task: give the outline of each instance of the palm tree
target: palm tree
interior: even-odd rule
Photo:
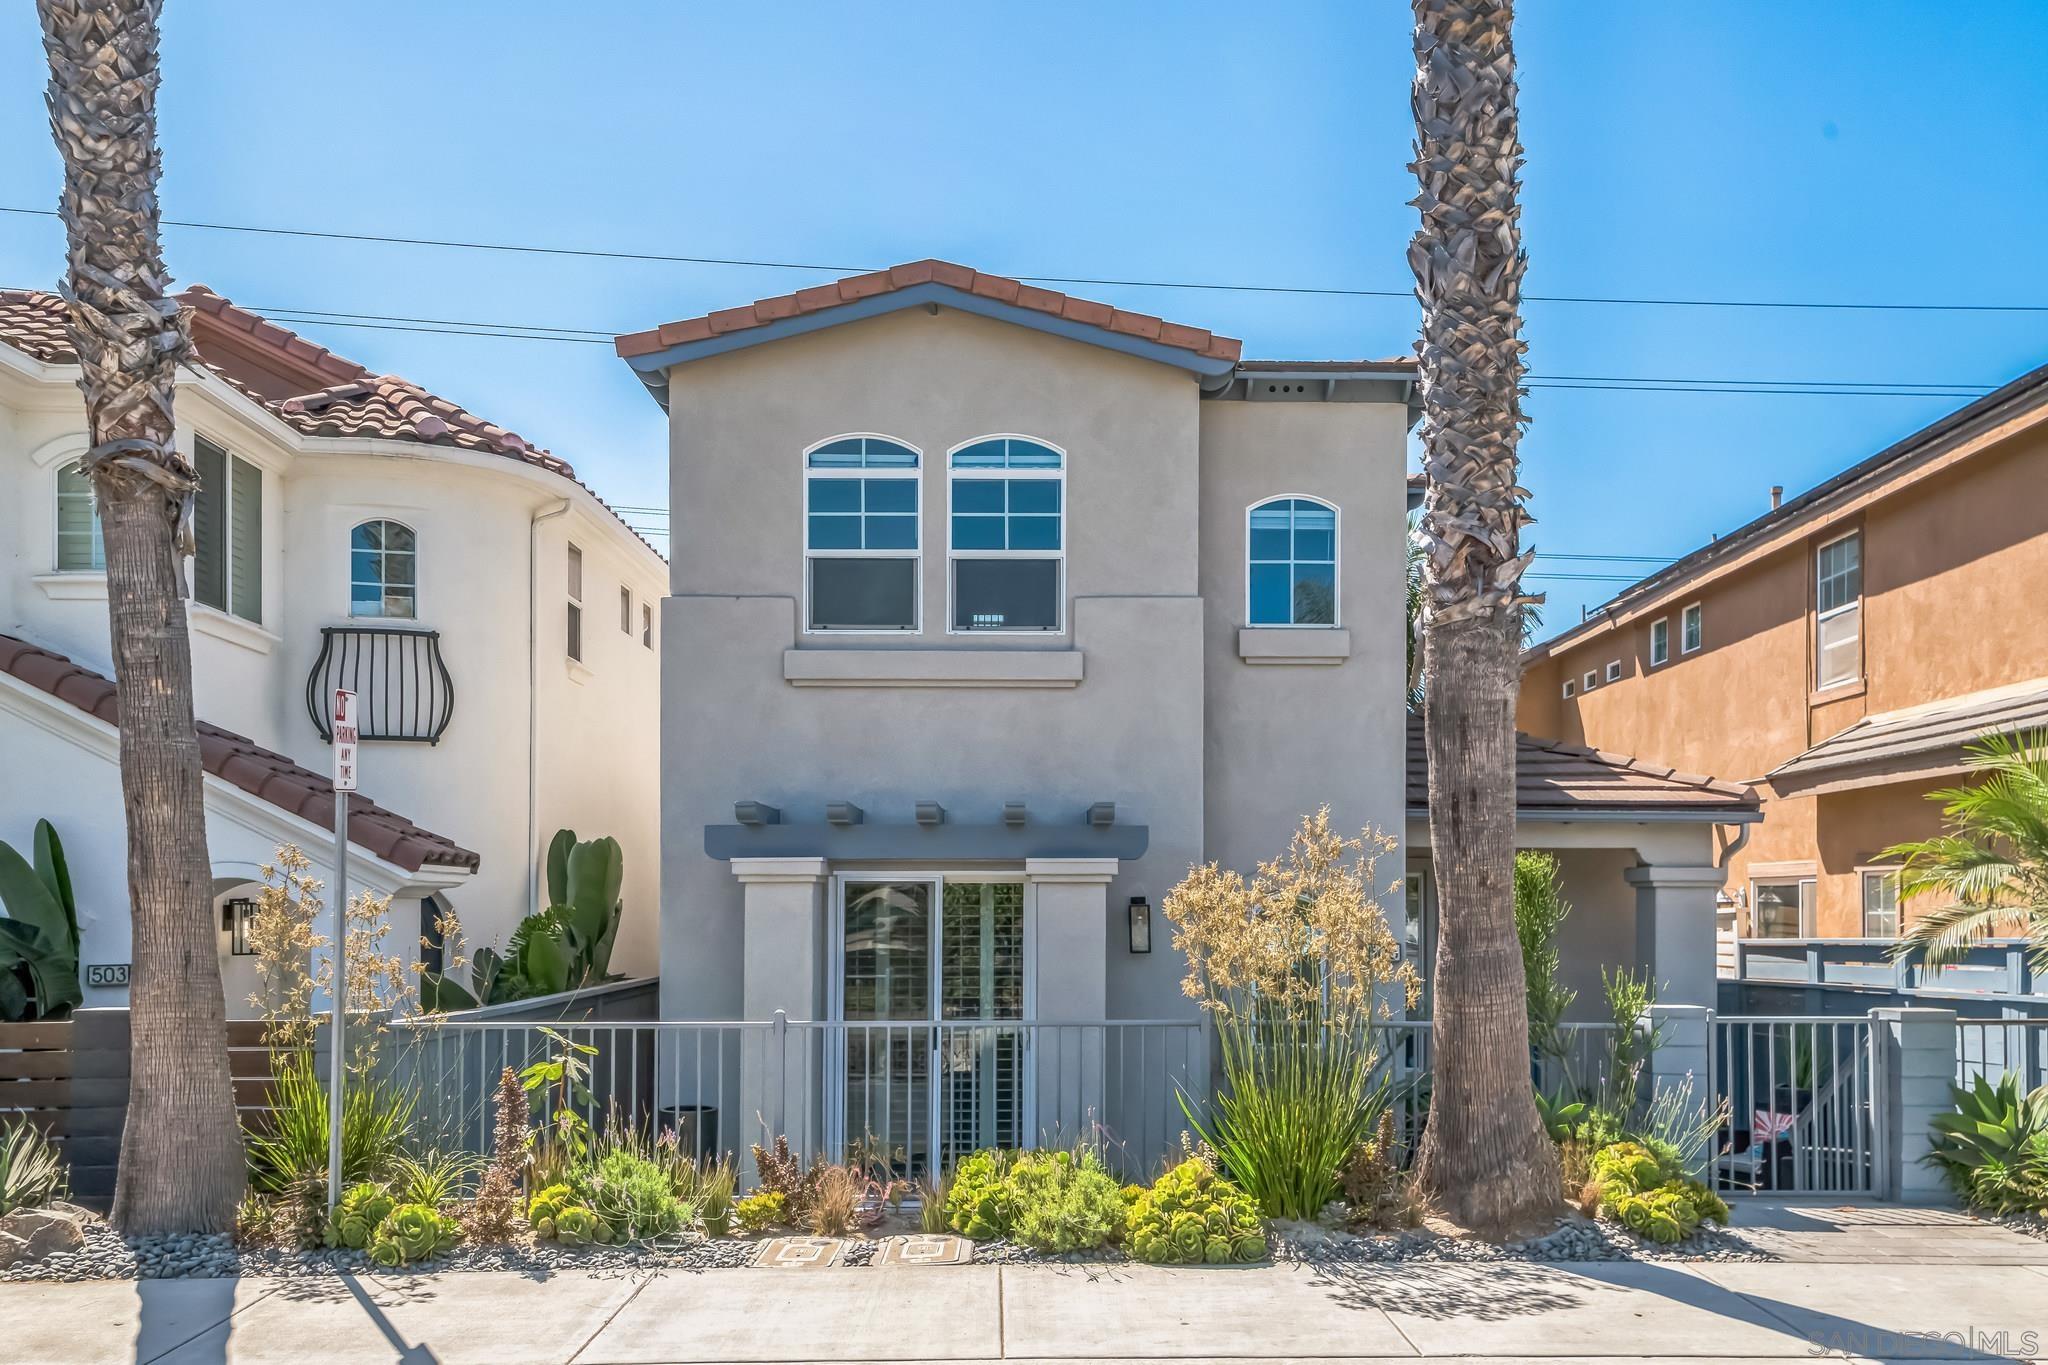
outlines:
[[[67,299],[92,445],[86,459],[102,524],[118,706],[132,924],[130,1093],[113,1208],[114,1223],[128,1233],[225,1230],[245,1185],[244,1160],[227,1057],[223,989],[216,955],[181,560],[190,547],[196,470],[175,448],[172,403],[175,366],[191,352],[188,325],[170,298],[160,250],[156,129],[159,0],[40,0],[38,7],[51,73],[46,102],[65,173],[60,209],[68,239]]]
[[[1408,250],[1423,314],[1420,359],[1425,496],[1418,530],[1424,552],[1424,682],[1431,839],[1441,909],[1434,984],[1433,1100],[1416,1167],[1419,1187],[1452,1220],[1485,1236],[1502,1236],[1552,1214],[1560,1205],[1559,1160],[1536,1111],[1529,1075],[1524,974],[1513,914],[1515,726],[1519,647],[1528,597],[1520,589],[1525,491],[1516,484],[1522,359],[1519,304],[1524,259],[1517,232],[1519,147],[1511,0],[1414,0],[1417,71],[1413,87],[1421,225]]]
[[[1884,851],[1883,859],[1900,861],[1899,896],[1902,903],[1913,896],[1936,895],[1946,899],[1916,916],[1893,951],[1897,957],[1919,950],[1930,968],[1955,960],[1969,946],[1989,937],[2017,933],[2025,937],[2036,976],[2048,976],[2048,730],[2022,735],[1988,735],[1968,746],[1969,765],[1981,776],[1972,784],[1929,793],[1928,800],[1943,802],[1947,831],[1933,838],[1898,844]]]

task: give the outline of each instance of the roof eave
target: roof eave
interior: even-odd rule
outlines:
[[[1746,805],[1730,806],[1681,805],[1640,807],[1592,805],[1565,807],[1517,806],[1516,820],[1543,823],[1618,823],[1637,824],[1662,823],[1750,824],[1760,822],[1763,817],[1759,807]],[[1408,808],[1407,817],[1412,820],[1427,820],[1429,812],[1425,806]]]
[[[933,281],[921,283],[807,313],[800,313],[696,341],[682,343],[625,359],[664,410],[668,408],[668,372],[672,367],[846,324],[924,306],[943,306],[1186,370],[1209,384],[1234,377],[1238,363],[1031,308],[1003,302]]]

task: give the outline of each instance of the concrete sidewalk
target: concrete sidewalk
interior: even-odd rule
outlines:
[[[537,1277],[506,1273],[355,1279],[0,1284],[0,1359],[15,1365],[199,1365],[203,1362],[405,1362],[420,1365],[654,1365],[658,1362],[1263,1360],[1382,1361],[1459,1357],[1493,1360],[1806,1361],[1831,1348],[1837,1357],[1971,1361],[2048,1358],[2048,1266],[1961,1264],[1937,1252],[1925,1263],[1411,1264],[1348,1268],[948,1267],[806,1271],[734,1270],[623,1275],[576,1272]],[[1904,1334],[1944,1334],[1939,1343]]]

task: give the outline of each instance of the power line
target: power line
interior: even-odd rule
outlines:
[[[879,267],[678,254],[588,247],[561,247],[531,244],[166,219],[161,225],[181,229],[503,253],[842,274],[870,273]],[[1866,311],[2000,313],[2048,313],[2048,304],[1927,303],[1524,294],[1524,302],[1660,307]],[[1014,277],[1028,283],[1219,292],[1413,299],[1413,290],[1048,275],[1021,275]],[[0,205],[0,212],[26,216],[57,218],[57,211]]]

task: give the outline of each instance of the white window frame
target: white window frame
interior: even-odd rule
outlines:
[[[653,650],[653,611],[652,604],[643,600],[640,605],[641,619],[641,643],[645,649]]]
[[[566,546],[565,559],[565,654],[571,661],[581,664],[587,651],[583,605],[584,554],[580,546],[571,540]]]
[[[1589,670],[1582,676],[1581,687],[1583,692],[1589,692],[1596,689],[1599,685],[1599,675],[1597,670]]]
[[[621,631],[630,637],[634,630],[634,616],[633,612],[634,596],[630,587],[622,584],[620,588]]]
[[[198,553],[185,557],[184,574],[190,606],[263,629],[269,593],[267,574],[270,535],[266,481],[281,474],[239,449],[237,445],[207,429],[195,430],[191,449],[183,452],[196,471],[201,462],[199,448],[201,441],[221,452],[224,477],[221,499],[222,606],[203,601],[198,594]],[[244,615],[235,608],[235,579],[233,561],[236,539],[233,528],[234,509],[235,467],[238,462],[254,471],[257,482],[257,616]]]
[[[923,484],[926,461],[924,449],[897,436],[871,431],[849,431],[832,435],[805,446],[799,455],[803,484],[799,514],[799,533],[801,588],[801,633],[808,636],[879,636],[897,638],[923,635],[923,548],[925,541],[925,500]],[[916,484],[916,547],[911,550],[812,550],[809,544],[809,521],[811,513],[811,483],[814,478],[861,479],[901,478]],[[813,628],[810,614],[812,559],[817,558],[909,559],[912,563],[913,623],[910,628]],[[858,466],[812,469],[810,455],[827,445],[855,438],[882,440],[911,451],[917,459],[910,469],[870,469]]]
[[[1865,565],[1861,550],[1862,528],[1858,527],[1816,545],[1813,557],[1813,579],[1815,587],[1813,637],[1814,691],[1823,691],[1853,686],[1863,681],[1866,671],[1866,663],[1861,612],[1865,599],[1862,582]],[[1858,592],[1854,598],[1824,611],[1820,609],[1821,554],[1829,548],[1852,539],[1858,542],[1857,568]],[[1823,679],[1825,653],[1821,638],[1821,624],[1852,612],[1857,612],[1856,667],[1851,675],[1829,681]]]
[[[83,472],[83,456],[58,461],[52,476],[50,504],[52,535],[51,558],[52,572],[74,574],[105,574],[105,560],[103,530],[98,514],[96,488]],[[61,507],[65,494],[63,488],[64,476],[75,469],[87,485],[92,528],[90,562],[87,568],[64,568],[62,561],[62,522]]]
[[[1575,694],[1575,684],[1573,679],[1568,677],[1563,680],[1562,685],[1561,695],[1563,699],[1571,699]]]
[[[1750,880],[1748,906],[1750,937],[1759,939],[1757,913],[1758,902],[1757,887],[1764,885],[1794,885],[1800,921],[1798,939],[1809,940],[1817,937],[1817,876],[1811,873],[1756,876]]]
[[[1246,505],[1244,513],[1244,535],[1241,565],[1244,571],[1244,622],[1249,629],[1274,629],[1329,630],[1342,628],[1342,510],[1335,502],[1312,494],[1283,492],[1262,497]],[[1332,621],[1328,624],[1291,622],[1285,623],[1253,623],[1251,604],[1251,514],[1260,508],[1283,500],[1298,500],[1312,502],[1330,511],[1333,517],[1332,569],[1333,579]],[[1294,563],[1290,544],[1290,566]]]
[[[1623,664],[1620,659],[1608,661],[1605,674],[1606,680],[1610,684],[1621,680],[1623,673]]]
[[[1903,930],[1903,903],[1898,891],[1900,868],[1892,865],[1858,867],[1858,925],[1860,936],[1864,938],[1896,939]],[[1893,888],[1891,913],[1894,928],[1890,934],[1871,934],[1869,920],[1870,914],[1869,895],[1872,879],[1890,882]]]
[[[384,513],[375,513],[351,522],[346,550],[347,558],[345,614],[351,620],[375,620],[416,621],[420,619],[420,606],[423,596],[420,583],[421,559],[419,548],[422,539],[417,528],[410,523]],[[413,535],[413,549],[410,553],[413,561],[413,580],[411,585],[413,604],[413,611],[407,616],[390,615],[380,612],[375,615],[360,615],[356,612],[354,589],[356,582],[353,563],[354,550],[353,539],[355,529],[373,523],[382,523],[401,526]],[[393,552],[380,550],[379,556]]]
[[[944,454],[946,487],[944,530],[946,569],[945,635],[964,637],[996,637],[1059,638],[1068,633],[1067,553],[1069,542],[1069,489],[1067,483],[1070,454],[1065,447],[1038,436],[1015,432],[994,432],[978,435],[948,448]],[[1011,480],[1052,480],[1059,485],[1059,548],[1056,552],[1037,550],[956,550],[951,542],[955,485],[961,480],[976,481]],[[1056,564],[1056,630],[958,629],[955,624],[956,584],[955,565],[959,559],[982,559],[1055,560]],[[1023,441],[1054,451],[1061,458],[1057,470],[1000,468],[955,470],[952,459],[961,449],[998,439]]]
[[[1651,668],[1662,667],[1670,661],[1669,636],[1669,617],[1660,617],[1651,622],[1649,628],[1648,651],[1649,664]],[[1659,641],[1659,627],[1662,628],[1662,648],[1660,654]]]
[[[1699,651],[1703,645],[1703,603],[1697,601],[1684,607],[1680,615],[1680,655],[1688,655]]]

